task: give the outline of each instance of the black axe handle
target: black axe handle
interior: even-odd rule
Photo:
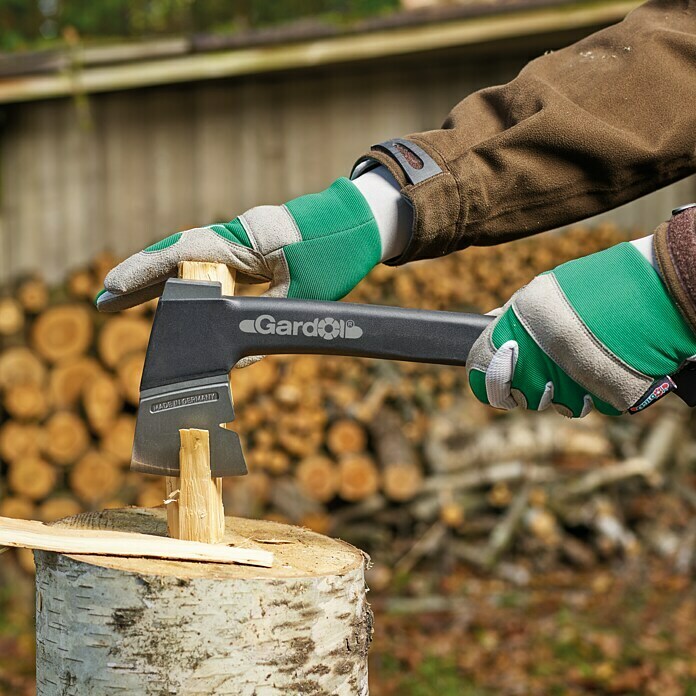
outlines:
[[[172,280],[168,281],[156,313],[140,390],[227,372],[244,356],[274,354],[330,354],[465,366],[471,346],[493,318],[489,316],[465,313],[406,309],[384,306],[274,298],[222,297],[217,283]]]

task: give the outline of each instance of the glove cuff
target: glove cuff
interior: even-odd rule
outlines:
[[[675,210],[670,221],[659,226],[654,233],[654,246],[657,263],[664,282],[672,298],[692,330],[696,333],[696,205]]]

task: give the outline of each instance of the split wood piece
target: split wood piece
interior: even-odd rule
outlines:
[[[17,520],[12,518],[0,517],[0,545],[17,548],[29,548],[57,552],[92,556],[97,555],[165,559],[187,561],[201,561],[211,563],[241,563],[269,568],[273,563],[273,553],[262,549],[237,548],[226,546],[213,547],[203,544],[142,533],[115,531],[108,529],[88,529],[45,524],[35,520]]]
[[[108,318],[99,335],[97,346],[98,353],[103,363],[114,370],[122,360],[132,352],[143,351],[147,348],[151,329],[151,323],[143,317],[123,315],[116,316]]]
[[[449,528],[456,529],[462,526],[466,517],[466,509],[462,504],[445,494],[441,502],[439,514],[439,518],[442,523]]]
[[[292,361],[288,366],[288,376],[292,381],[302,384],[310,384],[319,378],[322,364],[321,359],[315,355],[298,355],[293,357]]]
[[[187,490],[186,504],[190,507],[185,514],[186,518],[184,533],[197,535],[194,540],[208,541],[217,540],[220,535],[220,525],[224,523],[224,510],[222,498],[222,482],[220,478],[213,479],[210,474],[210,458],[208,449],[207,463],[210,486],[205,487],[206,495],[200,498],[190,492],[200,490],[200,480],[183,483],[179,477],[165,477],[165,486],[170,537],[179,538],[190,538],[181,536],[181,526],[184,515],[180,511],[180,498],[173,495],[177,492],[179,497],[183,489]],[[235,282],[234,272],[225,265],[199,262],[183,262],[179,264],[178,274],[180,278],[191,280],[210,280],[220,282],[223,295],[230,296],[234,294]],[[186,441],[182,436],[181,442],[180,463],[185,459],[189,462],[193,460],[193,454],[184,450],[190,442],[187,435]],[[203,507],[198,510],[191,507],[202,503]],[[202,520],[204,523],[191,524],[194,519]],[[197,468],[192,468],[191,472],[196,472]],[[206,531],[206,524],[211,527]]]
[[[389,499],[400,502],[411,500],[422,490],[423,474],[413,447],[404,435],[402,421],[396,412],[389,408],[383,408],[380,412],[372,421],[370,427],[377,454],[382,470],[382,488],[385,494]]]
[[[77,304],[67,304],[51,308],[41,314],[32,326],[31,339],[32,345],[39,354],[51,363],[55,363],[82,355],[86,352],[92,343],[93,333],[92,313],[85,305]]]
[[[179,526],[178,538],[191,541],[198,541],[212,544],[221,542],[224,535],[225,520],[222,498],[222,478],[212,478],[211,470],[208,430],[190,429],[179,430],[181,444],[180,455],[180,468],[178,504]]]
[[[16,297],[26,312],[36,314],[45,309],[49,301],[49,292],[46,283],[38,276],[33,278],[29,278],[20,283],[16,291]]]
[[[266,521],[227,518],[225,542],[236,547],[200,545],[207,554],[274,552],[272,568],[204,562],[190,563],[128,557],[71,555],[37,551],[37,696],[59,696],[68,677],[75,693],[118,691],[127,694],[189,693],[194,694],[299,694],[306,691],[339,696],[368,696],[367,656],[372,630],[372,615],[366,599],[365,576],[366,557],[354,547],[304,529]],[[125,509],[83,515],[63,523],[96,530],[142,531],[166,537],[166,518],[163,510]],[[158,539],[178,546],[188,542]]]
[[[4,350],[0,355],[0,388],[7,389],[15,385],[30,384],[40,386],[44,384],[47,372],[45,365],[39,357],[30,349],[23,347],[15,347]]]
[[[332,525],[332,520],[330,514],[327,512],[319,511],[309,513],[301,518],[299,523],[301,526],[321,534],[327,534],[331,531]]]
[[[25,322],[25,317],[22,305],[15,299],[11,297],[0,298],[0,335],[5,336],[11,336],[18,333],[23,329]]]
[[[523,521],[525,512],[528,508],[530,487],[529,483],[524,483],[501,520],[496,525],[492,532],[483,557],[483,565],[487,568],[493,567],[508,547],[512,544]]]

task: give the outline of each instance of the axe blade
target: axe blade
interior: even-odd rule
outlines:
[[[210,452],[213,477],[246,475],[247,469],[238,434],[221,426],[235,418],[228,376],[224,374],[150,389],[142,391],[136,425],[131,468],[142,473],[170,476],[179,476],[180,429],[189,428],[205,429],[209,432]]]

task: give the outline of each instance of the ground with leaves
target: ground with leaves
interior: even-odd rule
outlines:
[[[440,588],[441,612],[400,615],[388,612],[389,608],[406,610],[417,609],[420,601],[414,598],[410,603],[386,598],[375,600],[377,619],[372,661],[373,694],[409,696],[455,696],[499,694],[659,694],[663,696],[696,694],[696,586],[691,578],[666,575],[658,568],[636,567],[605,569],[587,576],[562,571],[534,579],[524,590],[496,580],[475,578],[465,572],[453,574]]]
[[[457,568],[441,579],[430,573],[415,574],[397,588],[371,596],[376,616],[376,627],[371,657],[371,696],[443,696],[629,694],[669,696],[696,695],[696,584],[691,577],[670,575],[657,565],[643,562],[598,570],[586,575],[563,570],[536,577],[523,589],[500,580],[481,577]],[[0,610],[0,695],[23,696],[34,693],[31,584],[3,576]]]

